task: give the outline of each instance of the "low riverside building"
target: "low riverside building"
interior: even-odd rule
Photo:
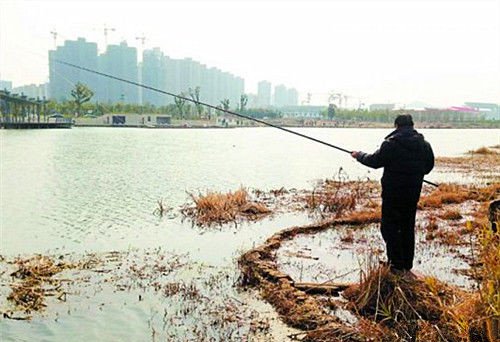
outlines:
[[[471,102],[465,102],[465,105],[479,111],[486,120],[500,120],[500,106],[497,104],[493,103]]]
[[[84,116],[75,119],[75,125],[80,126],[110,126],[133,127],[166,127],[172,124],[171,116],[162,114],[135,114],[113,113],[111,114],[107,114],[100,116]]]
[[[307,105],[305,106],[287,106],[280,109],[284,119],[285,118],[305,118],[309,119],[316,118],[322,118],[322,112],[326,110],[326,106],[315,106]]]

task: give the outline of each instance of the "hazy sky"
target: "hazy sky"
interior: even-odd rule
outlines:
[[[80,36],[98,42],[100,51],[104,49],[104,25],[117,30],[108,34],[108,43],[117,43],[125,39],[130,45],[140,47],[138,36],[146,35],[145,48],[158,47],[173,58],[191,57],[210,66],[215,66],[243,77],[247,92],[256,92],[256,82],[263,79],[297,88],[302,95],[311,91],[315,103],[331,91],[348,94],[350,104],[381,102],[407,103],[417,100],[436,105],[456,105],[468,101],[500,102],[500,0],[448,1],[444,0],[428,1],[359,1],[190,1],[12,1],[0,0],[0,79],[13,81],[14,86],[45,82],[48,78],[47,52],[54,44],[50,31],[55,30],[59,33],[57,43]]]

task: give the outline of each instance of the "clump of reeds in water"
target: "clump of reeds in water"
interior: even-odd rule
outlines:
[[[204,194],[195,195],[191,194],[190,195],[195,205],[183,208],[181,211],[184,216],[192,218],[195,223],[200,226],[216,224],[222,224],[232,222],[236,222],[241,219],[255,220],[271,213],[271,210],[264,205],[260,203],[252,201],[246,189],[241,188],[234,192],[223,193],[217,192],[208,192]]]
[[[335,217],[340,217],[346,213],[353,210],[364,200],[368,200],[371,194],[379,189],[375,182],[366,181],[329,180],[328,179],[319,183],[311,193],[306,195],[304,199],[306,209],[318,212],[322,215],[325,214],[333,215]]]
[[[475,150],[472,150],[467,153],[472,154],[489,155],[498,154],[498,152],[492,149],[497,147],[495,146],[494,145],[491,149],[486,147],[482,147]]]

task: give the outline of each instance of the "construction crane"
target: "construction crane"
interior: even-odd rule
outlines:
[[[141,45],[142,49],[144,49],[145,41],[146,41],[146,37],[144,35],[144,33],[142,36],[134,38],[137,40],[140,40],[141,41]]]
[[[50,34],[53,36],[54,44],[54,49],[56,49],[57,45],[57,39],[58,33],[55,29],[51,31],[50,30]]]
[[[103,28],[104,35],[105,45],[105,49],[107,48],[108,44],[108,38],[107,40],[108,35],[108,31],[112,31],[113,32],[117,30],[114,28],[108,28],[105,24],[104,26],[104,30]]]
[[[136,37],[135,39],[140,41],[141,43],[141,52],[140,54],[141,56],[144,51],[144,47],[146,39],[146,38],[143,32],[142,36]],[[143,103],[143,90],[140,86],[138,89],[139,104],[142,105]],[[139,65],[138,72],[138,77],[139,83],[142,83],[142,61]]]
[[[329,103],[333,103],[336,100],[338,100],[339,106],[338,106],[339,108],[342,107],[342,103],[343,95],[340,93],[336,93],[332,91],[332,92],[329,93],[328,101]]]

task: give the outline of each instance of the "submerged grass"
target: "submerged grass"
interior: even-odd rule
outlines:
[[[41,311],[46,307],[45,300],[46,296],[56,296],[59,300],[64,300],[66,295],[64,291],[60,290],[60,281],[52,277],[66,269],[75,268],[75,264],[65,262],[61,260],[57,261],[52,258],[40,255],[37,255],[30,258],[24,259],[19,258],[14,261],[17,270],[10,274],[16,281],[11,284],[11,288],[12,292],[8,295],[7,299],[12,302],[20,310],[28,314],[34,311]],[[52,286],[50,289],[46,286]]]

